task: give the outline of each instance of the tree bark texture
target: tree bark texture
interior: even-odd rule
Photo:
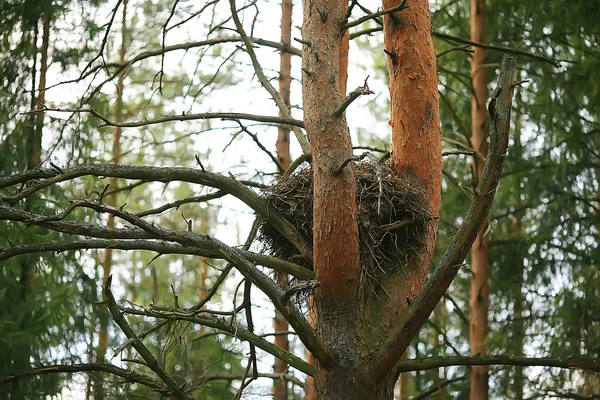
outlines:
[[[314,221],[313,230],[315,275],[320,284],[315,293],[317,332],[326,345],[333,361],[316,365],[316,389],[320,399],[391,399],[397,376],[394,365],[387,366],[374,377],[366,373],[366,365],[380,343],[384,342],[391,326],[399,320],[410,299],[418,293],[426,277],[435,239],[435,223],[428,228],[426,248],[407,274],[388,277],[381,284],[391,297],[384,300],[385,296],[361,296],[360,291],[361,270],[358,253],[358,235],[354,172],[351,162],[339,175],[334,172],[352,153],[349,132],[344,116],[336,117],[335,112],[344,97],[341,92],[342,42],[347,2],[339,0],[310,0],[304,3],[303,46],[303,88],[304,120],[311,144],[314,187]],[[441,144],[437,92],[436,59],[433,44],[428,1],[412,2],[408,9],[386,17],[386,48],[396,56],[389,62],[393,137],[392,141],[393,161],[400,173],[410,175],[422,185],[430,200],[426,207],[435,216],[439,211],[441,176]],[[384,9],[398,4],[384,2]]]
[[[436,62],[430,17],[429,4],[426,0],[411,1],[408,8],[399,12],[386,15],[384,19],[384,36],[390,82],[392,142],[390,147],[392,163],[396,166],[399,172],[415,178],[424,189],[430,204],[423,205],[434,217],[438,215],[441,197],[441,135],[439,115]],[[408,306],[408,300],[413,299],[422,287],[427,275],[430,260],[434,250],[437,225],[436,218],[429,226],[426,232],[426,247],[423,251],[420,258],[404,269],[404,273],[391,278],[386,286],[393,299],[393,311],[383,318],[393,325]],[[399,5],[399,0],[383,0],[383,8],[387,9]]]
[[[358,337],[353,333],[359,324],[357,301],[360,279],[358,240],[357,207],[355,197],[354,167],[350,164],[337,176],[334,171],[352,154],[351,142],[345,116],[335,117],[334,113],[343,99],[340,88],[340,41],[345,20],[346,1],[342,0],[309,0],[304,3],[303,39],[306,43],[302,49],[304,121],[311,145],[314,188],[314,221],[313,230],[315,275],[321,286],[315,290],[314,300],[318,317],[317,332],[329,349],[335,361],[333,366],[317,362],[316,389],[320,399],[354,399],[362,386],[356,381],[356,372],[352,373],[358,361]]]
[[[425,0],[410,1],[409,7],[401,11],[386,15],[384,19],[384,36],[390,82],[392,142],[390,148],[392,162],[400,173],[412,177],[424,190],[429,200],[424,206],[433,218],[439,215],[442,161],[441,156],[441,133],[439,115],[436,62],[430,17],[429,3]],[[437,228],[437,219],[435,218],[427,227],[425,234],[426,247],[421,251],[420,256],[404,268],[403,274],[392,276],[383,285],[391,297],[382,315],[382,321],[387,321],[379,328],[385,331],[395,325],[425,282],[434,248]],[[399,1],[383,0],[383,8],[387,9],[398,5]]]
[[[472,272],[469,308],[470,312],[470,324],[469,337],[472,355],[487,355],[486,339],[488,332],[489,289],[489,237],[486,223],[478,235],[471,249],[471,268]],[[486,56],[485,49],[475,48],[471,61],[471,75],[473,90],[471,105],[472,137],[472,143],[474,150],[487,157],[487,143],[486,139],[488,120],[486,104],[488,96],[487,91],[487,73],[484,65]],[[471,40],[485,44],[486,38],[485,32],[486,24],[485,0],[471,0]],[[472,368],[471,375],[470,398],[479,400],[488,399],[488,366],[477,366]],[[477,187],[483,171],[483,162],[477,157],[473,157],[473,190]]]

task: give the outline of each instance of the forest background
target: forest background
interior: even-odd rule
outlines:
[[[302,6],[294,2],[290,20],[281,22],[282,4],[270,1],[237,2],[238,21],[226,1],[57,1],[6,1],[0,3],[0,120],[0,178],[38,167],[59,171],[90,163],[190,167],[230,176],[256,193],[265,193],[303,152],[290,129],[292,119],[302,120],[300,47]],[[540,1],[487,1],[484,38],[473,40],[470,3],[444,0],[430,2],[436,52],[444,152],[442,200],[435,260],[439,259],[462,221],[471,199],[483,148],[473,141],[474,50],[482,51],[486,90],[491,97],[504,52],[518,55],[518,81],[524,81],[514,96],[510,142],[501,182],[481,240],[487,243],[486,285],[478,288],[470,257],[405,354],[410,359],[483,354],[536,358],[600,357],[600,284],[598,236],[600,197],[600,55],[599,51],[600,13],[592,2]],[[165,371],[178,382],[191,382],[190,394],[198,398],[312,398],[312,382],[302,370],[274,360],[273,354],[240,334],[237,325],[303,359],[306,350],[291,328],[282,324],[267,296],[250,286],[242,273],[209,254],[162,254],[139,248],[122,251],[112,244],[83,243],[43,248],[42,243],[63,243],[74,239],[10,211],[15,202],[25,212],[63,218],[112,228],[124,226],[123,220],[76,202],[97,199],[168,229],[190,230],[257,253],[270,251],[267,241],[255,237],[254,210],[222,191],[185,182],[159,183],[87,176],[60,183],[23,199],[17,197],[24,188],[2,181],[0,221],[0,297],[4,306],[0,312],[0,396],[11,399],[38,398],[160,398],[168,393],[122,371],[155,372],[135,359],[138,351],[107,312],[102,289],[111,273],[114,296],[141,313],[126,318]],[[452,364],[439,368],[400,374],[396,398],[600,398],[600,377],[591,372],[525,363],[489,362],[490,368]],[[381,3],[351,1],[348,53],[348,93],[363,88],[346,113],[356,155],[371,152],[362,163],[376,163],[389,157],[390,138],[388,76],[380,16],[374,15]],[[148,312],[174,313],[189,309],[228,322],[213,327],[179,320],[161,323]],[[279,113],[263,80],[288,92],[290,115],[261,120],[256,116]],[[286,264],[276,273],[266,264],[266,273],[303,282],[303,273]],[[96,364],[106,361],[117,368],[76,369],[44,370],[44,366]],[[304,313],[309,313],[307,300],[312,289],[306,286],[291,295]],[[252,53],[240,34],[240,23],[252,41]],[[475,378],[487,386],[473,394]],[[469,331],[474,324],[484,332],[483,338]],[[249,53],[259,60],[263,79]],[[489,303],[482,309],[472,302]]]

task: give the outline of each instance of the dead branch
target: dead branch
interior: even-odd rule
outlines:
[[[434,357],[416,360],[402,360],[397,363],[398,372],[420,371],[451,366],[501,365],[520,366],[540,366],[582,370],[596,372],[600,372],[600,361],[592,357],[583,357],[555,358],[551,357],[533,358],[517,357],[502,355],[495,356],[455,357]]]
[[[354,21],[347,23],[344,27],[344,29],[348,29],[361,24],[372,19],[378,18],[384,15],[400,11],[405,9],[409,6],[407,4],[406,6],[407,0],[405,0],[396,6],[384,10],[369,14]]]
[[[147,367],[153,371],[165,384],[171,392],[173,396],[179,400],[194,400],[194,398],[183,390],[175,381],[162,367],[157,360],[152,354],[150,350],[139,340],[124,316],[119,310],[118,306],[111,291],[112,274],[106,280],[103,292],[107,303],[107,307],[113,319],[127,338],[131,340],[131,344],[144,360]]]
[[[288,106],[280,94],[271,84],[269,80],[265,75],[263,70],[254,51],[252,42],[247,35],[239,18],[235,0],[229,0],[231,13],[237,31],[240,35],[244,43],[246,52],[250,56],[256,76],[261,84],[273,98],[277,105],[282,116],[287,119],[291,119],[291,114]],[[296,125],[288,124],[292,126],[292,129],[302,149],[303,153],[310,153],[310,145],[306,136],[306,135],[299,130]]]
[[[44,366],[10,375],[0,379],[0,386],[8,384],[24,378],[42,375],[61,373],[99,372],[106,372],[123,378],[125,381],[137,383],[148,387],[164,395],[168,393],[169,389],[161,382],[155,378],[110,364],[102,363],[92,363],[88,364],[56,365]]]
[[[314,377],[315,367],[290,352],[283,350],[260,336],[253,333],[244,327],[219,317],[208,315],[178,314],[171,312],[162,312],[146,309],[141,310],[136,308],[119,308],[123,314],[129,314],[168,320],[186,321],[217,329],[221,331],[226,332],[251,343],[268,353],[283,360],[288,364],[306,374]]]
[[[111,249],[128,251],[139,250],[153,251],[159,254],[173,254],[190,255],[215,259],[224,259],[221,254],[197,247],[189,247],[150,240],[109,240],[90,239],[65,242],[51,242],[22,245],[16,245],[9,247],[0,247],[0,261],[24,254],[47,252],[61,252],[73,250],[92,249]],[[291,262],[241,249],[240,251],[244,257],[250,261],[282,273],[289,274],[301,280],[314,280],[314,272]]]
[[[312,251],[301,235],[290,223],[269,207],[267,203],[256,193],[235,179],[210,172],[196,169],[180,167],[142,167],[107,164],[95,164],[67,169],[60,173],[54,169],[38,169],[0,179],[0,189],[29,181],[33,179],[40,179],[39,182],[13,196],[0,197],[2,201],[8,204],[13,204],[36,192],[54,184],[84,176],[109,177],[115,177],[127,179],[162,182],[183,181],[194,184],[206,185],[226,192],[239,199],[255,211],[286,237],[300,252],[308,260],[312,260]],[[0,218],[25,221],[24,214],[19,215],[19,210],[5,206],[0,206]],[[79,230],[84,224],[75,224],[63,221],[66,225],[71,224],[70,228]],[[105,232],[100,235],[89,235],[95,237],[114,238]],[[88,233],[71,232],[86,235]],[[49,222],[47,227],[54,226]],[[94,227],[95,231],[102,228]]]
[[[168,115],[153,119],[125,122],[115,122],[100,114],[91,108],[46,108],[32,110],[22,113],[22,115],[52,111],[55,112],[81,113],[88,113],[104,122],[98,127],[104,127],[108,126],[125,128],[128,127],[140,127],[168,122],[179,121],[204,120],[212,119],[241,120],[248,120],[283,125],[288,125],[298,127],[304,127],[304,122],[291,118],[240,113],[220,113],[216,112],[210,113],[197,113],[173,115]]]

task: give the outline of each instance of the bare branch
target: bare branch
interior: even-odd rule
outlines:
[[[398,372],[420,371],[451,366],[499,365],[522,366],[537,366],[554,367],[568,369],[575,369],[596,372],[600,372],[600,361],[592,357],[581,357],[559,358],[546,357],[538,358],[529,358],[500,355],[494,356],[456,357],[434,357],[417,360],[402,360],[397,363]]]
[[[271,84],[269,80],[265,75],[256,55],[253,46],[252,42],[246,34],[241,22],[239,18],[235,0],[229,0],[231,13],[237,30],[244,42],[246,51],[250,57],[253,65],[256,76],[261,84],[273,98],[284,118],[291,119],[291,114],[289,108],[279,93]],[[288,124],[292,126],[292,129],[302,149],[303,153],[310,153],[310,145],[307,138],[296,126],[298,125]]]
[[[290,352],[283,350],[260,336],[253,333],[241,326],[221,318],[210,315],[195,315],[190,313],[164,312],[160,312],[146,309],[142,310],[129,308],[120,308],[124,314],[129,314],[168,320],[187,321],[227,332],[233,335],[249,342],[268,353],[283,360],[289,365],[313,377],[315,373],[315,367]]]
[[[367,95],[374,94],[374,92],[370,90],[367,81],[369,77],[368,75],[365,79],[363,86],[359,87],[346,96],[346,97],[336,110],[333,115],[336,119],[342,116],[349,105],[353,102],[359,97],[363,95]]]
[[[396,6],[377,12],[367,15],[356,20],[348,23],[344,26],[344,29],[348,29],[361,24],[372,19],[375,19],[384,15],[400,11],[408,8],[407,0],[403,0],[402,2]]]
[[[17,373],[0,379],[0,386],[2,386],[28,377],[60,373],[102,372],[106,372],[123,378],[125,381],[138,383],[157,391],[162,394],[166,395],[170,390],[160,381],[147,375],[121,368],[111,364],[101,363],[92,363],[88,364],[56,365],[49,366],[45,366]]]
[[[169,52],[181,50],[188,50],[199,47],[216,45],[218,44],[242,42],[241,36],[232,36],[230,37],[221,37],[191,42],[181,43],[152,50],[145,51],[124,62],[114,62],[104,63],[97,65],[85,72],[75,79],[63,81],[47,87],[46,90],[62,85],[77,82],[103,69],[107,69],[116,68],[111,75],[106,79],[105,83],[111,80],[124,70],[138,62],[153,57],[160,56]],[[297,56],[301,56],[301,50],[290,45],[258,38],[248,38],[255,44],[276,49],[280,51],[290,53]]]
[[[556,67],[560,67],[560,62],[551,58],[545,56],[506,46],[494,45],[481,43],[462,38],[437,31],[433,31],[433,36],[443,40],[461,43],[475,47],[517,55],[528,57],[549,63]],[[367,35],[384,30],[381,24],[379,27],[369,28],[362,31],[356,32],[350,35],[350,39],[354,39],[363,35]],[[373,19],[378,20],[374,16],[369,19]]]
[[[181,181],[213,187],[224,191],[236,197],[258,213],[262,218],[268,222],[286,237],[300,252],[306,260],[312,261],[312,251],[300,233],[294,228],[292,224],[268,206],[264,199],[235,179],[206,171],[196,169],[179,167],[152,167],[126,166],[111,164],[96,164],[64,170],[62,174],[53,169],[29,171],[0,179],[0,188],[14,185],[38,178],[48,178],[13,196],[0,197],[1,200],[9,204],[14,204],[20,200],[48,186],[61,182],[84,176],[109,177],[116,177],[126,179],[163,182]],[[24,214],[19,217],[12,214],[19,211],[10,207],[0,206],[0,218],[25,221]],[[105,233],[100,236],[95,234],[90,236],[99,237],[116,238]],[[80,228],[84,225],[78,224],[74,228]],[[65,220],[64,224],[73,224]],[[52,227],[48,223],[46,227]]]
[[[123,315],[119,310],[118,306],[111,291],[112,274],[106,280],[104,287],[104,297],[106,300],[108,309],[112,317],[115,322],[123,332],[127,338],[131,340],[131,344],[144,360],[146,364],[166,385],[171,392],[173,396],[180,400],[194,400],[192,396],[185,392],[162,367],[146,346],[137,337],[135,333]]]
[[[222,254],[195,246],[189,247],[149,240],[83,240],[64,242],[48,242],[36,244],[18,245],[7,247],[0,247],[0,261],[24,254],[47,252],[62,252],[71,250],[92,249],[112,249],[129,251],[136,250],[152,251],[161,254],[174,254],[191,255],[215,259],[223,259]],[[282,273],[286,273],[303,280],[314,280],[314,272],[298,265],[281,259],[240,249],[243,256],[250,261]]]
[[[246,258],[240,250],[228,246],[214,238],[187,231],[177,231],[163,228],[150,223],[122,209],[86,200],[79,200],[73,203],[77,206],[89,208],[101,212],[109,213],[141,229],[155,239],[175,242],[184,246],[199,247],[222,255],[222,258],[234,265],[244,276],[255,284],[265,293],[294,329],[307,348],[322,362],[326,363],[330,361],[330,356],[327,349],[317,336],[304,317],[290,301],[284,297],[284,293],[277,287],[273,281]],[[66,221],[42,221],[39,225],[58,224]],[[0,218],[13,219],[17,218],[6,218],[2,208],[7,208],[0,205]],[[20,212],[20,217],[23,222],[25,212]],[[35,223],[35,218],[30,218],[30,223]],[[109,231],[116,231],[116,229],[103,228]],[[201,174],[211,174],[206,171]],[[116,165],[105,165],[117,167]]]
[[[399,361],[402,354],[444,294],[456,275],[489,212],[501,174],[507,149],[514,76],[516,69],[516,57],[505,55],[496,90],[491,99],[489,107],[490,117],[489,152],[480,182],[464,221],[435,269],[413,301],[398,325],[393,329],[385,343],[379,350],[366,369],[375,381],[379,380]]]
[[[157,118],[138,121],[124,122],[115,122],[100,114],[91,108],[45,108],[32,110],[22,113],[22,115],[51,111],[58,112],[81,113],[88,113],[105,122],[98,127],[110,126],[117,127],[139,127],[177,121],[204,120],[210,119],[247,120],[300,127],[304,127],[304,122],[295,119],[276,116],[269,116],[239,113],[220,113],[216,112],[210,113],[198,113],[174,115],[168,115]]]
[[[444,33],[437,31],[433,32],[434,37],[444,40],[448,41],[452,41],[469,45],[474,47],[483,48],[489,50],[493,50],[511,54],[524,56],[540,60],[551,64],[558,68],[561,64],[555,60],[542,55],[536,54],[522,50],[513,48],[506,46],[501,46],[495,45],[485,44],[454,36]]]

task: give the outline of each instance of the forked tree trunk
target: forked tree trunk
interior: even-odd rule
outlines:
[[[486,224],[477,237],[471,249],[471,268],[472,272],[470,300],[469,304],[470,312],[470,325],[469,336],[472,355],[487,355],[486,341],[488,330],[489,289],[489,238]],[[480,152],[485,158],[487,155],[487,144],[486,140],[487,128],[487,75],[485,65],[485,50],[481,48],[476,48],[471,60],[471,74],[473,90],[471,113],[472,125],[472,143],[475,151]],[[471,0],[471,40],[485,44],[485,0]],[[470,399],[475,400],[488,399],[488,366],[474,366],[471,371]],[[477,157],[473,157],[473,188],[477,188],[483,169],[483,162]]]
[[[396,375],[393,365],[384,367],[384,372],[367,370],[371,357],[408,305],[407,300],[415,296],[425,280],[435,239],[434,222],[427,231],[427,245],[420,257],[407,270],[408,281],[402,274],[386,278],[382,284],[392,296],[383,303],[377,296],[359,296],[361,267],[359,262],[357,208],[355,196],[354,166],[350,163],[338,174],[334,173],[352,153],[350,138],[344,115],[336,117],[336,111],[341,102],[340,46],[347,4],[339,0],[316,0],[305,2],[303,32],[303,87],[304,121],[311,142],[314,186],[314,223],[313,230],[315,275],[321,285],[316,289],[314,299],[317,312],[317,332],[329,350],[330,361],[326,364],[316,362],[316,389],[320,399],[392,399]],[[437,92],[436,62],[427,0],[413,1],[408,9],[385,18],[385,36],[387,52],[394,55],[389,62],[392,112],[392,160],[399,172],[409,174],[422,185],[430,200],[426,206],[433,216],[439,212],[441,172],[441,147]],[[397,4],[390,1],[383,6],[389,8]]]

